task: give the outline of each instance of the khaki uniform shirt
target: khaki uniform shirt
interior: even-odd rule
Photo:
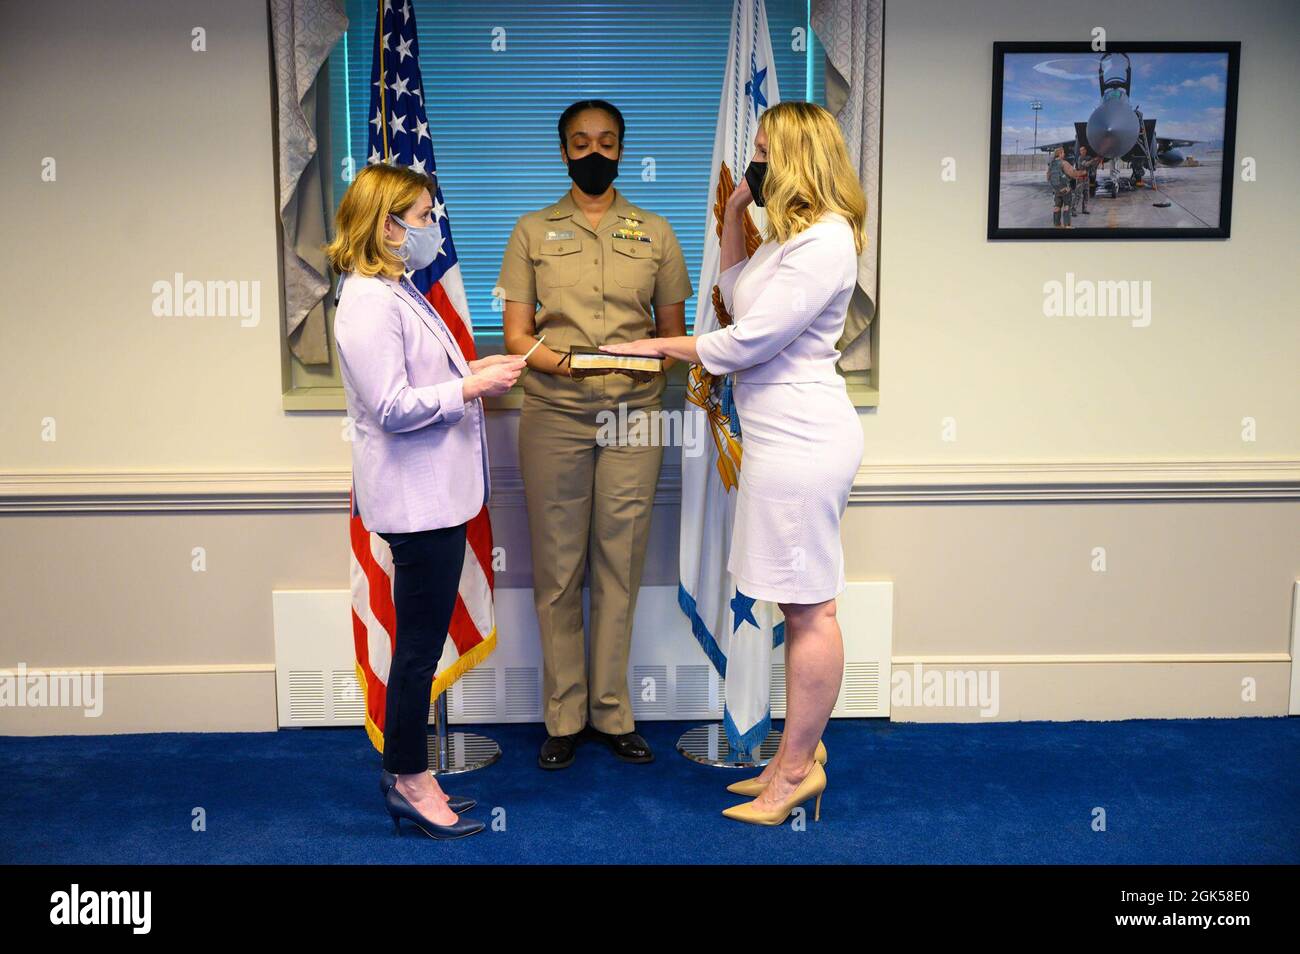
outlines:
[[[546,334],[545,346],[562,353],[574,346],[597,346],[651,337],[656,331],[651,307],[683,302],[693,294],[684,258],[672,228],[664,218],[637,208],[615,189],[615,200],[595,230],[568,192],[554,205],[520,217],[508,241],[498,282],[505,300],[539,305],[535,320],[538,334]],[[521,379],[526,395],[575,411],[614,406],[643,407],[657,402],[665,386],[664,374],[642,384],[621,372],[576,379],[529,369]]]

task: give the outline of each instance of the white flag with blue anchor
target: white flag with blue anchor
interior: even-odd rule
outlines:
[[[710,434],[695,454],[683,451],[679,602],[708,658],[726,683],[724,724],[734,757],[754,750],[771,729],[770,688],[772,651],[784,634],[777,606],[755,600],[737,590],[726,565],[734,524],[738,473],[742,462],[743,422],[738,420],[731,398],[731,378],[713,378],[696,365],[691,368],[686,413],[699,419],[686,422],[683,434]],[[734,0],[728,53],[714,145],[695,328],[698,335],[720,327],[714,300],[720,262],[719,223],[714,210],[731,185],[741,179],[750,160],[759,115],[780,99],[765,9],[762,0]],[[763,224],[761,209],[752,205],[750,211],[760,229]]]

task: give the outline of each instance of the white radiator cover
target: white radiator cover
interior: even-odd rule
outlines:
[[[356,678],[349,591],[339,590],[277,590],[272,593],[276,663],[277,706],[280,726],[331,726],[364,724],[364,703]],[[676,586],[653,586],[640,589],[628,672],[635,717],[640,720],[722,719],[726,682],[719,679],[695,639],[678,605]],[[497,650],[455,684],[448,693],[449,720],[454,723],[541,722],[541,654],[531,589],[511,588],[496,590]],[[888,717],[892,640],[892,582],[850,582],[838,601],[838,616],[844,639],[846,671],[833,717]],[[774,717],[785,716],[783,647],[774,651],[771,698]]]

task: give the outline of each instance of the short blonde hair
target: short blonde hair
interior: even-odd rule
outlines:
[[[376,163],[360,169],[341,201],[335,220],[335,238],[324,248],[331,265],[338,273],[349,272],[368,277],[380,274],[395,280],[405,273],[405,263],[384,239],[384,223],[390,213],[400,217],[416,202],[424,191],[434,194],[435,186],[428,176],[405,167]]]
[[[767,137],[768,167],[763,186],[764,208],[767,215],[766,239],[783,242],[814,224],[827,212],[839,213],[848,220],[853,230],[856,251],[861,254],[866,242],[866,198],[853,168],[838,124],[829,112],[816,104],[798,101],[785,101],[772,106],[761,115],[759,122]]]

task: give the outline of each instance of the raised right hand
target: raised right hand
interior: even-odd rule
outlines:
[[[728,211],[739,212],[747,208],[753,201],[752,193],[747,179],[742,175],[727,200]]]

